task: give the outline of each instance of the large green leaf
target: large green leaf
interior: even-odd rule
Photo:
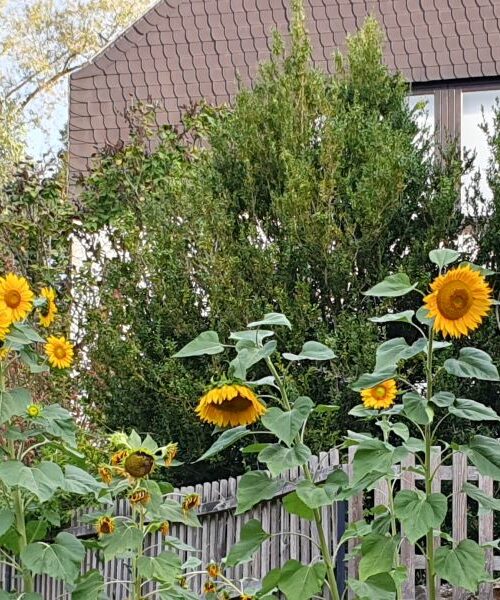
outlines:
[[[285,326],[291,329],[292,327],[290,322],[284,314],[272,312],[264,315],[263,319],[248,324],[247,327],[250,328],[266,326]]]
[[[375,372],[379,372],[385,370],[394,369],[404,353],[410,349],[410,347],[406,342],[404,338],[393,338],[383,343],[377,348],[376,357]]]
[[[232,567],[250,560],[252,556],[258,549],[263,542],[272,536],[263,530],[260,521],[253,519],[245,523],[241,530],[240,540],[232,547],[225,561],[226,566]]]
[[[468,539],[460,542],[455,548],[447,547],[437,548],[435,556],[435,567],[437,575],[442,578],[447,580],[452,586],[460,587],[472,592],[476,591],[481,581],[488,579],[488,575],[485,570],[485,552],[477,543]]]
[[[6,508],[1,510],[0,511],[0,536],[3,536],[10,528],[14,522],[14,514],[12,510]]]
[[[195,511],[184,511],[177,501],[167,498],[162,502],[154,513],[155,520],[162,521],[168,521],[172,523],[182,523],[191,527],[200,527],[201,525]],[[153,511],[149,508],[149,512],[153,515]]]
[[[25,566],[35,574],[46,574],[56,579],[60,579],[71,584],[78,577],[81,563],[85,555],[85,546],[74,536],[66,532],[61,532],[56,537],[54,543],[39,542],[28,545],[21,553],[21,559]]]
[[[418,283],[412,284],[408,276],[404,273],[396,273],[398,274],[391,275],[387,277],[381,282],[374,286],[366,292],[364,292],[365,295],[381,297],[396,297],[404,295],[416,289]]]
[[[0,464],[0,479],[9,487],[20,487],[25,489],[36,495],[41,502],[45,502],[52,498],[58,489],[64,489],[64,477],[61,468],[56,464],[51,462],[43,461],[30,468],[26,466],[21,462],[12,460],[13,461],[6,461]]]
[[[357,381],[352,384],[351,387],[354,391],[360,391],[364,389],[368,389],[376,386],[377,385],[394,377],[395,373],[395,367],[389,367],[378,372],[361,374]]]
[[[473,400],[458,398],[449,408],[450,413],[458,417],[474,421],[493,420],[500,420],[500,418],[493,409]]]
[[[203,332],[193,340],[186,345],[172,357],[176,358],[181,358],[205,355],[214,355],[224,351],[224,347],[220,342],[217,332],[213,331],[207,331]]]
[[[305,421],[311,412],[314,406],[312,400],[307,397],[300,397],[295,400],[292,411],[284,411],[277,407],[273,407],[269,408],[261,420],[262,424],[282,441],[290,447],[292,442],[300,430]]]
[[[136,555],[143,542],[143,537],[142,533],[136,526],[130,525],[126,525],[117,528],[114,533],[104,536],[101,542],[104,553],[104,559],[106,562],[117,558],[127,558]]]
[[[439,391],[431,397],[431,402],[437,406],[442,407],[448,407],[453,404],[455,398],[454,394],[444,391]]]
[[[72,465],[65,465],[64,484],[64,489],[68,492],[80,495],[93,494],[97,494],[107,486],[98,481],[94,477],[84,470]]]
[[[440,527],[447,513],[447,499],[442,493],[434,493],[427,496],[421,491],[402,490],[396,496],[394,502],[395,515],[402,523],[406,536],[412,544],[422,537],[431,529],[436,529]]]
[[[146,556],[142,556],[138,558],[138,566],[141,576],[149,580],[154,580],[166,583],[174,583],[176,579],[181,573],[181,560],[177,554],[169,551],[165,551],[154,557]]]
[[[489,476],[495,480],[500,482],[500,441],[481,435],[475,435],[467,445],[460,446],[460,450],[466,453],[470,460],[478,469],[482,475]]]
[[[69,411],[57,404],[54,404],[43,408],[41,421],[43,424],[47,433],[54,438],[60,438],[67,446],[76,447],[76,439],[75,435],[76,431],[76,426],[73,417]]]
[[[389,573],[380,573],[369,578],[365,581],[362,581],[350,579],[348,581],[348,586],[354,591],[357,600],[394,600],[396,597],[396,585]]]
[[[485,511],[489,511],[492,510],[496,511],[500,511],[500,499],[492,497],[481,490],[477,487],[469,483],[464,483],[462,490],[465,493],[479,504],[479,510],[480,514]]]
[[[196,462],[202,461],[212,457],[242,438],[252,433],[251,431],[247,430],[245,426],[240,426],[225,431],[220,435],[214,443]]]
[[[237,509],[236,514],[241,514],[247,511],[262,500],[269,500],[279,493],[284,486],[286,482],[276,479],[272,479],[266,472],[260,471],[251,471],[244,474],[239,481],[237,492]]]
[[[389,313],[382,316],[369,318],[369,321],[376,323],[401,322],[412,323],[414,314],[415,314],[413,310],[402,311],[404,312],[394,313]]]
[[[311,456],[311,452],[309,448],[303,444],[299,442],[290,447],[274,444],[269,445],[260,452],[258,456],[258,460],[266,464],[272,476],[276,477],[285,471],[305,464]]]
[[[0,425],[8,421],[11,417],[24,415],[27,407],[31,402],[31,393],[26,389],[22,388],[18,388],[7,391],[0,392]]]
[[[397,539],[378,534],[369,534],[363,541],[361,545],[361,559],[359,565],[359,574],[360,580],[365,581],[369,578],[380,573],[387,573],[392,570],[395,556],[395,552],[397,545]]]
[[[290,361],[298,361],[305,360],[320,361],[331,360],[335,358],[335,353],[329,348],[323,344],[316,341],[308,341],[303,344],[302,349],[299,354],[285,353],[283,354],[283,358]]]
[[[303,480],[297,485],[296,492],[298,497],[305,505],[311,509],[315,509],[332,504],[337,499],[337,495],[340,490],[348,485],[348,477],[341,469],[337,469],[328,476],[324,484],[313,483],[308,480]]]
[[[479,349],[467,347],[460,350],[458,359],[447,359],[444,363],[445,370],[450,374],[463,378],[476,378],[481,380],[494,381],[498,381],[499,377],[497,369],[493,363],[491,357],[485,352]]]
[[[256,347],[262,344],[265,338],[269,337],[274,335],[274,332],[270,330],[264,330],[261,329],[249,331],[247,330],[242,331],[232,332],[229,337],[234,340],[252,342]]]
[[[431,423],[434,415],[434,410],[428,403],[427,399],[414,392],[409,392],[403,395],[403,400],[404,412],[409,419],[415,423],[422,425],[426,425]]]
[[[283,505],[286,510],[291,514],[297,515],[305,519],[310,520],[314,520],[314,514],[313,510],[302,501],[297,494],[297,492],[293,492],[283,497]]]
[[[391,466],[403,457],[404,448],[396,448],[389,444],[377,439],[368,439],[363,441],[358,445],[353,461],[353,467],[355,479],[359,480],[369,473],[377,473],[384,474],[390,471]]]
[[[451,249],[441,248],[429,252],[429,259],[441,269],[445,266],[452,263],[457,261],[460,257],[461,253]]]
[[[323,562],[318,562],[308,565],[304,565],[293,560],[289,560],[282,568],[278,583],[278,587],[285,595],[288,600],[308,600],[313,597],[320,594],[324,583],[326,572],[326,568]]]
[[[260,361],[272,355],[275,351],[278,343],[274,340],[270,340],[262,347],[257,347],[243,348],[239,350],[237,355],[230,363],[230,369],[232,376],[242,380],[246,379],[247,370]]]
[[[104,577],[98,570],[92,569],[77,579],[71,596],[72,600],[107,600],[108,596],[104,592]]]

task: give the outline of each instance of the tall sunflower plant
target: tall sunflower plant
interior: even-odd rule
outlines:
[[[55,291],[50,288],[42,288],[37,297],[26,278],[10,272],[0,278],[0,562],[10,567],[14,575],[12,589],[0,590],[0,600],[22,597],[26,600],[42,600],[42,595],[35,593],[35,579],[36,574],[47,574],[70,585],[77,579],[85,552],[83,543],[67,531],[59,533],[49,542],[44,541],[49,531],[60,526],[60,516],[52,507],[58,497],[72,495],[99,495],[103,486],[83,469],[84,461],[77,448],[76,425],[70,412],[57,404],[43,405],[34,400],[29,389],[18,384],[29,380],[27,373],[50,375],[51,370],[68,369],[72,363],[74,351],[71,342],[64,336],[57,333],[45,337],[44,331],[57,325],[57,308]],[[43,459],[44,450],[55,449],[70,458],[64,468],[52,461]]]
[[[359,577],[347,583],[359,599],[402,600],[406,569],[399,556],[403,539],[418,545],[426,560],[428,599],[438,598],[437,577],[474,592],[488,577],[485,570],[485,548],[472,540],[455,541],[441,529],[448,511],[448,497],[433,491],[433,481],[437,471],[432,452],[433,443],[442,442],[446,450],[442,463],[446,463],[454,449],[465,453],[481,474],[500,480],[500,443],[483,435],[474,435],[468,444],[451,444],[439,440],[439,427],[448,416],[475,421],[500,419],[492,409],[474,401],[456,397],[440,386],[443,373],[454,377],[498,381],[498,372],[490,357],[480,349],[465,347],[454,358],[451,339],[461,338],[478,328],[494,303],[485,277],[491,273],[467,262],[455,265],[461,256],[455,250],[441,249],[430,252],[430,259],[439,272],[426,295],[403,272],[388,277],[365,294],[384,299],[419,293],[424,300],[413,309],[372,318],[374,324],[404,323],[418,331],[418,339],[410,344],[402,337],[383,342],[377,350],[375,372],[362,375],[351,385],[363,401],[350,414],[377,423],[381,437],[350,431],[340,449],[355,447],[351,480],[341,468],[333,471],[324,482],[318,482],[308,465],[311,452],[304,443],[307,420],[314,411],[335,410],[330,406],[315,406],[309,397],[293,395],[287,368],[297,361],[331,361],[336,357],[331,349],[315,340],[306,342],[299,353],[278,352],[274,327],[292,327],[285,315],[272,313],[229,336],[229,343],[223,344],[215,331],[205,331],[176,354],[177,359],[235,352],[225,376],[211,384],[195,409],[202,420],[215,426],[216,442],[199,460],[205,460],[250,435],[260,440],[242,449],[246,453],[254,453],[267,470],[252,470],[242,475],[237,492],[237,514],[245,513],[261,502],[279,495],[290,482],[295,489],[283,496],[283,506],[289,513],[313,521],[317,530],[318,554],[309,565],[293,559],[271,572],[259,583],[245,588],[245,582],[231,582],[221,574],[223,569],[247,562],[271,535],[302,535],[298,532],[268,533],[255,518],[243,525],[241,536],[218,567],[217,576],[206,581],[210,593],[239,598],[271,599],[281,594],[289,600],[305,600],[320,596],[326,588],[333,599],[340,599],[335,570],[336,555],[342,544],[356,540],[355,547],[346,560],[359,560]],[[350,525],[336,548],[328,538],[321,518],[321,508],[374,488],[382,482],[388,491],[386,505],[367,510],[368,518]],[[466,484],[463,490],[483,508],[490,509],[495,505],[475,486]],[[399,482],[406,472],[422,480],[422,489],[402,490]],[[269,376],[254,381],[247,375],[251,368],[262,361],[268,366]],[[284,477],[287,470],[298,467],[303,476],[291,482]],[[445,543],[436,550],[434,541],[441,535]],[[409,376],[402,368],[415,365]]]
[[[222,343],[216,331],[205,331],[173,356],[180,358],[210,356],[230,352],[233,356],[224,375],[213,381],[200,399],[196,411],[202,421],[215,426],[216,441],[199,460],[206,460],[245,438],[253,438],[242,452],[254,454],[265,469],[247,471],[240,479],[237,492],[237,514],[246,513],[261,502],[283,494],[285,488],[292,483],[296,489],[284,496],[283,504],[288,513],[314,521],[318,536],[317,554],[308,565],[293,559],[272,572],[257,584],[233,581],[224,575],[225,570],[249,561],[262,544],[274,535],[301,536],[300,532],[283,532],[271,535],[257,519],[251,519],[242,527],[240,540],[233,546],[220,564],[207,570],[206,598],[272,599],[282,593],[289,600],[305,600],[320,595],[325,585],[335,600],[340,600],[334,566],[334,554],[322,521],[322,507],[332,503],[341,489],[349,483],[341,468],[330,474],[325,482],[317,483],[309,465],[311,451],[304,442],[308,419],[315,412],[337,410],[335,406],[315,406],[311,398],[293,393],[288,371],[290,366],[300,361],[329,362],[336,356],[329,347],[317,341],[306,341],[298,354],[279,351],[274,329],[292,327],[286,316],[280,313],[268,313],[261,320],[249,323],[245,330],[230,333],[228,343]],[[269,375],[257,380],[250,378],[251,369],[262,362],[268,367]],[[286,475],[289,469],[300,469],[299,481],[288,481]]]
[[[83,520],[95,528],[97,539],[93,544],[93,549],[98,550],[105,563],[118,559],[130,559],[130,568],[126,578],[117,582],[114,577],[104,577],[102,570],[90,570],[81,577],[72,595],[73,600],[88,600],[90,592],[93,598],[107,598],[106,591],[119,584],[131,600],[142,600],[155,597],[164,600],[195,600],[199,598],[189,590],[189,581],[200,572],[201,561],[196,555],[197,551],[191,546],[182,542],[171,534],[171,529],[178,524],[196,528],[201,526],[196,513],[201,504],[201,498],[197,493],[179,494],[170,483],[152,479],[160,470],[182,465],[176,458],[178,450],[176,442],[160,447],[148,434],[144,439],[134,430],[128,435],[120,431],[109,436],[107,448],[108,462],[100,465],[98,469],[100,479],[107,489],[107,496],[112,500],[100,510],[88,514]],[[188,556],[185,560],[181,560],[181,553]]]
[[[490,577],[485,570],[485,546],[471,539],[453,540],[443,528],[448,511],[449,497],[435,490],[434,482],[440,466],[449,462],[454,451],[462,452],[481,474],[500,481],[500,442],[484,435],[472,435],[468,443],[458,444],[440,439],[440,426],[450,417],[477,422],[500,420],[491,407],[466,398],[458,398],[444,386],[450,377],[464,380],[498,382],[499,375],[490,355],[478,348],[461,345],[457,354],[452,341],[465,339],[480,326],[495,303],[486,277],[492,273],[478,266],[460,261],[460,252],[443,248],[430,252],[429,257],[437,274],[425,293],[403,273],[391,275],[365,293],[369,296],[381,298],[384,308],[388,299],[405,296],[416,297],[415,309],[370,318],[375,324],[403,323],[413,335],[388,339],[377,348],[374,372],[361,375],[351,388],[360,393],[362,402],[350,414],[375,423],[381,434],[378,438],[365,433],[349,433],[344,446],[356,446],[353,462],[354,489],[372,489],[382,483],[386,498],[385,504],[372,511],[374,519],[357,522],[352,530],[363,530],[361,541],[355,550],[359,560],[359,580],[349,582],[354,591],[363,590],[361,597],[368,597],[378,588],[385,590],[383,597],[403,599],[402,584],[406,579],[406,569],[400,558],[400,549],[404,540],[420,549],[425,559],[427,598],[433,600],[439,597],[438,577],[453,585],[473,592]],[[462,490],[484,510],[498,509],[498,503],[471,484],[465,483]],[[414,490],[406,489],[400,482],[407,476],[421,481]],[[435,461],[433,445],[440,445],[444,450],[441,460]]]

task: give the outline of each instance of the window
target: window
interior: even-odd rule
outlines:
[[[491,199],[491,192],[486,180],[486,171],[490,155],[490,150],[488,146],[486,135],[480,126],[484,122],[491,126],[493,121],[493,109],[496,99],[500,97],[500,89],[494,90],[462,92],[461,138],[461,146],[470,151],[475,151],[476,155],[475,164],[476,169],[480,169],[481,175],[480,190],[486,199]],[[468,174],[463,181],[463,187],[470,185],[473,174]]]

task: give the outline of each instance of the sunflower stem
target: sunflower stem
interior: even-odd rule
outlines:
[[[427,594],[428,600],[436,600],[436,578],[434,560],[434,549],[433,528],[426,533],[426,572]],[[433,474],[431,470],[431,463],[433,432],[432,432],[430,423],[425,426],[424,432],[425,452],[424,474],[425,472],[425,492],[428,499],[432,491],[432,484]],[[428,402],[431,400],[433,392],[433,351],[434,329],[432,325],[429,329],[429,332],[426,372],[427,384],[426,397]]]
[[[332,558],[327,538],[323,527],[321,510],[316,508],[313,512],[314,519],[318,534],[320,545],[321,554],[325,563],[327,576],[327,586],[330,591],[333,600],[340,600],[340,597],[336,580]],[[282,406],[288,411],[292,411],[292,406],[289,400],[287,390],[284,382],[270,358],[266,358],[266,363],[271,373],[274,377],[280,391],[281,396]],[[314,479],[307,463],[302,466],[305,478],[310,482],[314,484]],[[295,437],[295,443],[300,443],[301,439],[300,434]]]

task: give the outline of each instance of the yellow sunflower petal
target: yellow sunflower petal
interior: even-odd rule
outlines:
[[[45,352],[48,358],[48,360],[51,366],[62,369],[70,367],[73,361],[74,353],[73,345],[63,336],[59,337],[54,336],[50,336],[47,340],[45,347]]]
[[[397,393],[397,387],[394,379],[390,379],[377,385],[372,388],[366,389],[361,391],[362,400],[365,408],[378,410],[390,408],[394,403]]]
[[[21,321],[30,313],[33,307],[33,303],[34,295],[30,288],[26,279],[15,274],[10,273],[0,279],[0,310],[7,311],[11,322]]]
[[[266,412],[266,408],[250,388],[242,385],[229,384],[225,384],[209,391],[201,398],[196,409],[196,412],[201,420],[221,427],[247,425],[254,423]]]
[[[54,289],[46,287],[41,290],[40,295],[43,298],[45,298],[46,302],[45,306],[40,310],[39,321],[40,325],[44,327],[49,327],[54,322],[56,313],[59,311],[55,303],[55,299],[56,295]]]

